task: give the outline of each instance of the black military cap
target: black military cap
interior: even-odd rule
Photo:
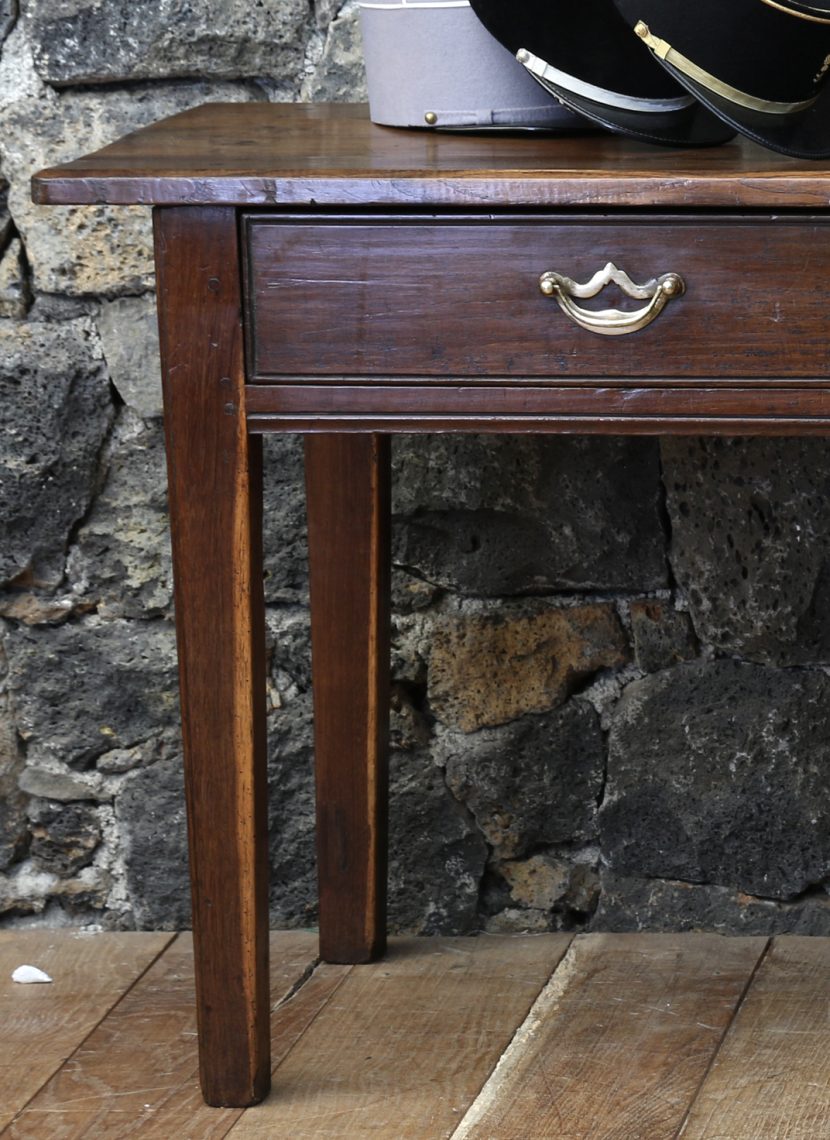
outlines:
[[[735,136],[734,127],[708,110],[654,60],[639,37],[632,35],[632,26],[615,7],[613,0],[470,0],[473,10],[491,34],[513,52],[540,84],[567,106],[610,130],[661,145],[693,147],[721,143]],[[671,0],[658,0],[652,7],[671,6]],[[691,0],[682,6],[694,12],[695,5]]]
[[[830,0],[614,0],[617,9],[635,36],[650,48],[655,59],[692,95],[738,131],[772,149],[799,158],[830,158],[830,93],[822,94],[830,67]]]

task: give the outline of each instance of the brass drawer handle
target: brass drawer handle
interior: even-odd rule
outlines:
[[[563,312],[579,326],[595,333],[613,336],[635,332],[643,328],[656,318],[669,299],[681,296],[685,291],[685,283],[677,273],[667,273],[642,285],[635,284],[626,273],[609,262],[603,270],[599,271],[585,285],[580,285],[569,278],[554,272],[545,272],[540,279],[540,289],[547,296],[554,296]],[[615,309],[592,311],[581,308],[572,298],[589,298],[599,293],[603,287],[612,282],[616,283],[628,297],[649,300],[648,306],[633,312],[625,312]]]

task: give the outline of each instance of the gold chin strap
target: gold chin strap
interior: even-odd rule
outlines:
[[[795,10],[783,4],[775,2],[777,0],[761,0],[768,5],[795,17],[801,19],[824,24],[830,24],[830,15],[821,16],[808,14],[805,12]]]
[[[734,103],[752,110],[773,114],[784,115],[805,110],[815,102],[818,96],[798,103],[786,103],[763,100],[743,92],[720,80],[703,69],[672,48],[667,42],[651,34],[647,25],[640,20],[634,28],[635,33],[652,49],[657,56],[702,86]]]

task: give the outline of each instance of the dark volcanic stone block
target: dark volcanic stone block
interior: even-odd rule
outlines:
[[[9,786],[9,781],[0,779],[0,789],[4,793],[0,798],[0,871],[6,870],[23,852],[28,839],[26,811],[26,797],[15,788]]]
[[[488,851],[469,814],[448,793],[441,771],[422,747],[411,751],[393,750],[391,758],[389,924],[392,931],[428,934],[463,932],[475,929],[479,885]],[[269,818],[271,885],[270,901],[271,923],[276,926],[314,926],[317,921],[317,902],[312,704],[310,696],[303,694],[269,719]]]
[[[661,442],[668,507],[672,525],[671,562],[677,579],[686,594],[697,633],[702,640],[763,663],[786,665],[830,662],[830,441],[819,439],[770,438],[742,439],[665,437]]]
[[[174,756],[157,762],[129,779],[117,802],[117,814],[122,830],[128,891],[138,929],[181,929],[191,927],[191,917],[183,770],[181,756]]]
[[[17,710],[18,726],[27,742],[27,758],[31,764],[57,759],[79,769],[90,767],[99,755],[116,748],[128,749],[179,721],[179,712],[175,632],[170,622],[105,622],[93,617],[56,628],[19,628],[6,634],[5,646],[9,664],[8,684]]]
[[[311,695],[301,695],[269,718],[268,760],[269,794],[270,918],[274,927],[301,927],[317,925],[313,727],[313,711]]]
[[[30,827],[31,837],[30,854],[37,869],[65,876],[73,875],[92,861],[95,850],[101,838],[101,830],[97,814],[89,805],[82,803],[61,804],[36,799],[30,812],[31,823]]]
[[[305,26],[311,16],[304,0],[282,0],[275,4],[251,4],[244,0],[201,0],[196,4],[173,0],[144,0],[139,4],[110,0],[103,4],[94,0],[27,0],[25,18],[38,72],[46,82],[58,85],[210,75],[218,79],[245,76],[292,77],[302,64]]]
[[[264,533],[265,597],[267,603],[308,603],[308,557],[303,450],[302,436],[270,434],[263,438],[264,480]]]
[[[714,885],[650,879],[632,879],[608,873],[602,876],[602,890],[599,906],[590,926],[591,932],[714,932],[727,935],[766,936],[785,934],[830,937],[830,898],[822,892],[791,902],[783,902],[752,897],[734,889]]]
[[[17,18],[18,8],[17,0],[0,0],[0,44],[3,41],[12,29]]]
[[[487,847],[471,816],[450,793],[444,782],[443,773],[425,749],[409,752],[393,751],[390,764],[389,879],[389,926],[393,932],[429,935],[468,933],[476,929],[479,888],[487,856]]]
[[[630,603],[629,607],[637,664],[643,672],[656,672],[678,663],[693,660],[698,656],[698,643],[688,614],[676,611],[670,603],[661,601],[637,600]]]
[[[29,839],[27,809],[28,797],[19,788],[18,783],[24,764],[20,742],[7,690],[7,665],[4,653],[0,649],[0,685],[6,691],[0,698],[0,871],[4,870],[23,854]]]
[[[501,859],[517,857],[536,845],[564,843],[591,838],[596,834],[596,810],[604,775],[603,743],[597,714],[587,702],[577,699],[554,711],[540,716],[529,715],[507,725],[470,734],[446,732],[439,737],[432,753],[446,769],[447,781],[454,794],[471,809],[485,837]]]
[[[658,444],[654,440],[633,437],[447,436],[397,436],[394,441],[394,526],[393,561],[432,582],[470,595],[537,594],[563,589],[658,589],[668,584],[662,521]]]
[[[540,594],[555,589],[584,588],[657,589],[667,585],[665,539],[660,514],[659,452],[655,441],[644,439],[559,438],[555,440],[520,436],[473,437],[449,436],[395,436],[393,477],[395,522],[393,560],[438,585],[474,594]],[[303,454],[300,436],[265,436],[265,589],[267,602],[308,602],[308,583]]]
[[[296,695],[311,692],[311,664],[310,613],[307,607],[285,606],[266,610],[267,642],[270,658],[270,673],[274,686],[286,703],[291,701]]]
[[[67,560],[68,577],[73,591],[98,607],[98,612],[111,617],[152,617],[172,614],[173,590],[164,434],[160,422],[145,424],[132,411],[124,411],[115,430],[105,484],[78,533]]]
[[[788,899],[830,875],[830,680],[823,673],[782,671],[726,660],[678,666],[630,684],[618,706],[610,733],[608,779],[600,820],[603,857],[613,872],[633,878],[666,878],[725,886],[758,896]]]
[[[56,325],[1,321],[0,326],[0,423],[3,439],[0,470],[0,582],[24,575],[36,583],[55,586],[62,576],[65,549],[70,530],[88,508],[93,493],[99,454],[113,416],[106,367],[94,354],[84,321],[71,321]]]

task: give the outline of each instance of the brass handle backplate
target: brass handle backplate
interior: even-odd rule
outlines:
[[[540,279],[540,288],[545,295],[555,297],[560,307],[572,321],[589,331],[604,335],[616,336],[635,332],[645,327],[658,316],[669,299],[681,296],[685,291],[685,283],[677,273],[667,273],[642,285],[635,284],[626,273],[609,262],[604,269],[599,271],[585,285],[580,285],[569,278],[554,272],[545,272]],[[611,282],[616,283],[628,297],[649,301],[645,307],[633,312],[625,312],[615,309],[596,311],[587,310],[576,304],[573,298],[592,298]]]

